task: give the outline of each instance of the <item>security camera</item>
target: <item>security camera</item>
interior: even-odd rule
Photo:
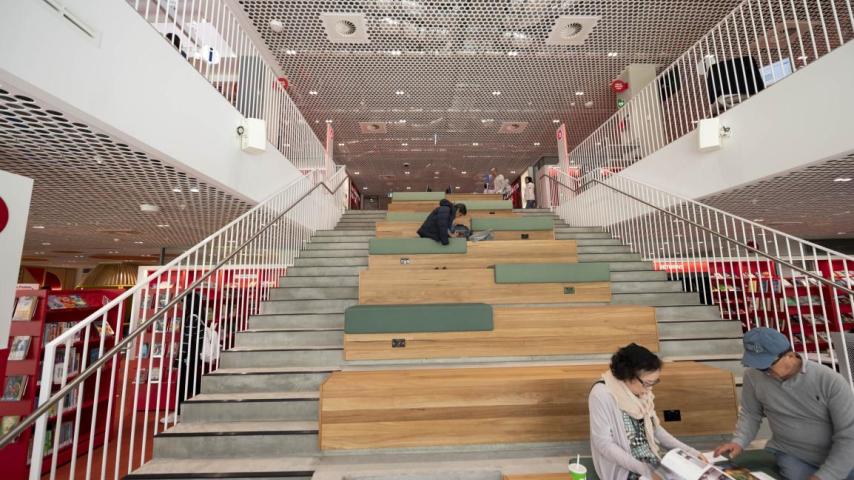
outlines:
[[[406,168],[409,168],[410,166],[411,165],[407,162],[406,162],[402,165]]]

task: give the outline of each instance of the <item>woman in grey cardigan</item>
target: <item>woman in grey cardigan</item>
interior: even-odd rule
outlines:
[[[589,407],[592,456],[597,474],[603,480],[635,480],[643,476],[652,479],[658,478],[653,470],[659,465],[661,457],[668,449],[679,448],[699,456],[699,452],[677,440],[661,426],[654,408],[652,388],[659,382],[662,365],[661,360],[646,348],[633,343],[618,350],[611,358],[610,368],[593,387],[589,395]]]

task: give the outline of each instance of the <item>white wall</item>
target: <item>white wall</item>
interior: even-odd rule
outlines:
[[[93,40],[40,1],[0,0],[0,84],[6,83],[159,159],[245,200],[260,201],[300,173],[271,144],[261,156],[241,153],[235,130],[243,117],[148,24],[126,2],[119,0],[64,0],[67,9],[98,33]]]
[[[731,127],[733,136],[725,139],[722,149],[705,153],[698,151],[696,130],[623,171],[626,176],[658,187],[664,190],[694,199],[727,190],[812,163],[837,157],[854,150],[854,95],[851,91],[854,74],[854,41],[820,59],[809,67],[783,80],[741,105],[721,115],[722,124]]]

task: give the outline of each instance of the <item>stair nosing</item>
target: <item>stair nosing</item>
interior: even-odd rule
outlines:
[[[319,433],[319,428],[312,430],[252,430],[228,432],[180,432],[176,433],[162,432],[155,435],[155,438],[175,438],[198,437],[227,437],[248,436],[269,435],[273,436],[294,435],[315,435]]]
[[[344,328],[330,327],[307,327],[305,328],[295,327],[283,328],[279,329],[275,328],[255,329],[250,329],[244,330],[238,333],[271,333],[316,332],[331,332],[344,331]]]
[[[123,477],[123,480],[155,480],[159,479],[170,480],[177,480],[203,478],[217,479],[240,478],[245,478],[310,477],[314,475],[315,470],[306,470],[304,471],[294,470],[292,471],[265,471],[247,472],[243,471],[239,472],[219,472],[197,473],[190,472],[184,473],[173,473],[169,474],[165,473],[153,474],[129,474]]]
[[[249,375],[270,375],[279,374],[286,375],[310,373],[329,373],[341,371],[341,366],[331,366],[329,367],[291,367],[287,370],[282,370],[278,371],[272,370],[263,370],[263,366],[259,371],[247,372],[222,372],[218,370],[207,374],[207,376],[226,376]]]
[[[235,347],[224,351],[224,353],[244,353],[265,352],[288,351],[324,351],[343,350],[343,346],[334,346],[330,345],[328,346],[297,346],[289,347],[285,346],[275,347]]]

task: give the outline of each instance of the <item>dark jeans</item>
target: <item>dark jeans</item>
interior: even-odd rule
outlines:
[[[536,208],[536,200],[527,200],[526,203],[526,207],[524,208]]]

